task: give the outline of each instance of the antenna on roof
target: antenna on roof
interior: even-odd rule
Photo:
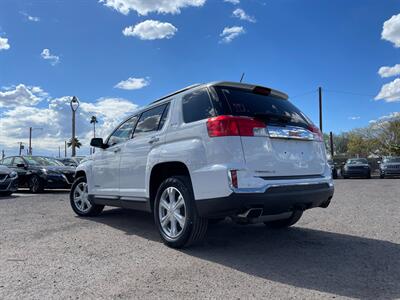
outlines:
[[[242,81],[245,75],[245,73],[243,71],[240,81],[241,84],[242,82]]]

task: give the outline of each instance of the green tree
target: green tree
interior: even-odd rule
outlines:
[[[75,144],[76,148],[80,148],[82,145],[78,138],[76,137],[73,139],[75,140]],[[72,146],[72,142],[73,140],[72,138],[67,142],[67,146],[70,147]]]

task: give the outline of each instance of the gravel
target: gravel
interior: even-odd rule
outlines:
[[[400,181],[396,179],[337,180],[335,196],[329,209],[314,209],[306,212],[296,226],[285,230],[270,230],[261,225],[242,226],[234,224],[228,220],[216,225],[210,225],[206,240],[200,245],[180,251],[162,245],[150,214],[115,208],[106,209],[100,217],[86,219],[77,217],[71,210],[67,193],[58,191],[35,195],[20,193],[12,197],[0,198],[0,299],[61,299],[138,298],[147,299],[186,298],[238,299],[259,298],[312,299],[331,298],[400,299]]]

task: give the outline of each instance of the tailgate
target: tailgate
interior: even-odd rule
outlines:
[[[267,126],[267,131],[269,136],[263,136],[241,137],[246,165],[250,170],[258,173],[262,176],[268,177],[289,176],[301,176],[320,175],[324,173],[326,161],[325,147],[323,143],[314,139],[312,133],[305,129],[290,127],[283,127]]]

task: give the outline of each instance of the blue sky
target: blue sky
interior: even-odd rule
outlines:
[[[55,149],[70,135],[68,96],[75,95],[82,101],[78,134],[83,141],[89,138],[90,126],[87,118],[94,113],[100,116],[99,130],[103,135],[130,111],[172,91],[194,83],[221,80],[239,81],[242,72],[246,73],[244,81],[272,87],[283,91],[293,97],[292,101],[317,123],[317,87],[322,85],[324,92],[324,130],[338,133],[369,124],[369,121],[400,111],[400,80],[396,81],[400,73],[400,43],[400,0],[342,0],[328,1],[274,0],[242,0],[238,1],[210,0],[92,0],[0,0],[0,150],[4,148],[10,153],[17,150],[16,141],[26,141],[29,126],[44,128],[35,132],[37,153],[49,151],[54,154]],[[115,86],[130,78],[137,78],[119,86],[132,89],[122,89]],[[386,65],[388,70],[382,70],[383,78],[377,71]],[[383,34],[384,23],[391,19]],[[373,100],[381,92],[382,100]],[[225,41],[222,35],[224,28],[227,33]]]

